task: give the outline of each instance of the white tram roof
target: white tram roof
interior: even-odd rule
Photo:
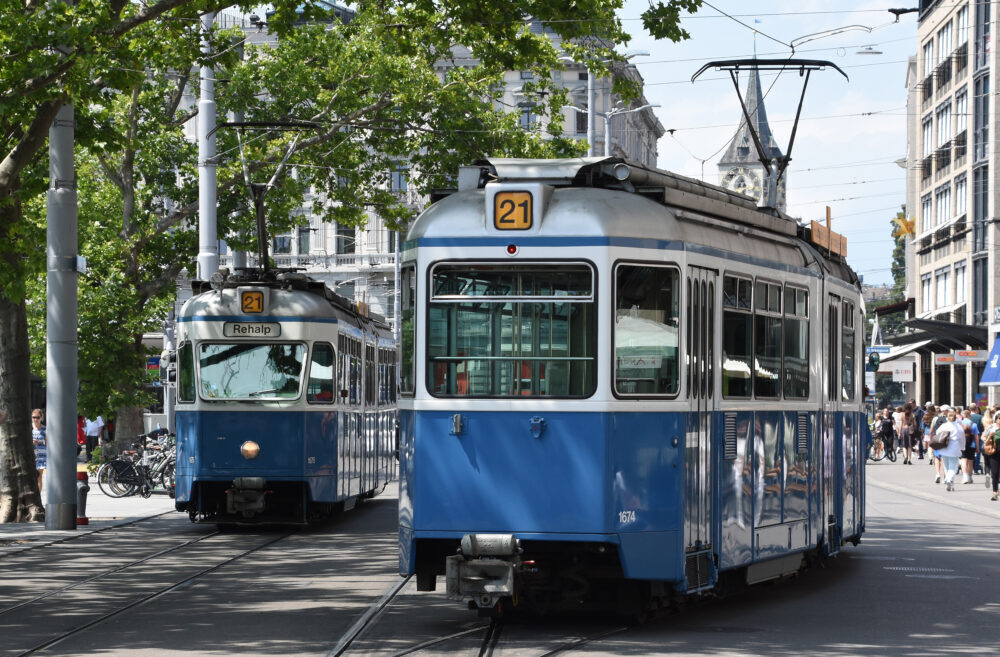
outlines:
[[[856,285],[857,279],[841,258],[823,253],[803,237],[807,229],[790,216],[770,208],[758,208],[753,199],[720,187],[618,158],[595,157],[545,160],[529,159],[484,159],[460,170],[458,190],[433,203],[411,226],[408,241],[442,238],[500,237],[487,211],[487,183],[500,183],[512,189],[533,184],[546,187],[540,224],[527,234],[509,234],[513,242],[523,237],[619,237],[683,242],[686,249],[703,246],[816,271],[821,269],[835,277]],[[470,221],[470,208],[476,208],[475,218]]]

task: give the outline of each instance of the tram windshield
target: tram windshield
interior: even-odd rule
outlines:
[[[594,304],[592,267],[583,263],[545,264],[456,264],[438,264],[433,270],[427,341],[428,355],[427,384],[431,393],[438,396],[499,397],[543,396],[548,397],[582,397],[591,395],[595,389],[596,315]]]
[[[306,349],[305,344],[293,343],[212,343],[199,345],[199,387],[202,398],[258,401],[295,399],[299,396],[303,374]]]

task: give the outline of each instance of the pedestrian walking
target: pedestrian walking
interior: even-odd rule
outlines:
[[[937,418],[937,410],[931,402],[926,403],[921,430],[922,434],[922,439],[919,444],[918,448],[919,450],[918,459],[923,460],[928,450],[927,445],[931,435],[932,428]]]
[[[992,495],[990,499],[993,501],[998,501],[998,479],[1000,479],[1000,413],[995,413],[993,417],[994,421],[987,429],[982,440],[982,450],[985,458],[985,462],[992,489]]]
[[[97,448],[102,430],[105,424],[103,419],[99,414],[94,421],[84,417],[84,431],[86,438],[87,461],[92,460],[95,448]]]
[[[957,472],[959,458],[965,446],[965,431],[958,418],[957,412],[949,407],[946,413],[946,420],[936,432],[933,439],[932,446],[940,443],[935,441],[947,441],[942,446],[937,448],[936,454],[943,470],[946,490],[950,491],[954,490],[953,482]],[[941,481],[941,471],[939,471],[935,480],[936,484]]]
[[[971,410],[967,409],[962,412],[961,422],[965,435],[965,442],[961,457],[961,463],[960,467],[963,478],[963,484],[972,484],[973,480],[972,476],[974,468],[974,464],[978,450],[980,432],[978,427],[975,422],[971,419]]]
[[[37,474],[38,488],[40,493],[42,489],[43,479],[43,475],[47,467],[46,427],[42,422],[43,415],[41,409],[36,408],[32,410],[31,416],[32,424],[31,431],[35,457],[35,462]]]
[[[899,435],[901,447],[903,448],[904,464],[912,464],[911,458],[914,445],[918,435],[917,422],[908,403],[904,408],[900,424],[900,428]]]

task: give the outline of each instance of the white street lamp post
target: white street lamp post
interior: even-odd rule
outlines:
[[[637,112],[649,108],[660,107],[660,104],[646,104],[636,108],[626,109],[622,108],[614,109],[606,114],[602,114],[605,123],[604,144],[604,154],[606,157],[611,155],[611,134],[610,125],[611,119],[615,116]]]
[[[596,103],[596,79],[592,70],[587,65],[587,110],[582,110],[576,107],[572,107],[575,111],[587,113],[587,125],[588,157],[595,156],[596,125],[595,124],[597,114],[593,109]],[[624,55],[625,61],[638,56],[647,56],[650,54],[645,51],[640,51]],[[579,62],[568,56],[563,56],[558,59],[566,62],[575,64]],[[607,148],[605,154],[607,156]]]

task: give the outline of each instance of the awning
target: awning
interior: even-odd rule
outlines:
[[[944,314],[949,314],[960,308],[965,306],[965,302],[961,302],[956,304],[922,312],[916,317],[919,319],[923,319],[932,318]]]
[[[903,345],[898,345],[890,349],[889,353],[881,358],[881,362],[887,362],[911,353],[920,349],[932,343],[933,340],[929,339]]]
[[[989,355],[980,381],[980,385],[1000,385],[1000,336],[994,342],[993,346]]]

